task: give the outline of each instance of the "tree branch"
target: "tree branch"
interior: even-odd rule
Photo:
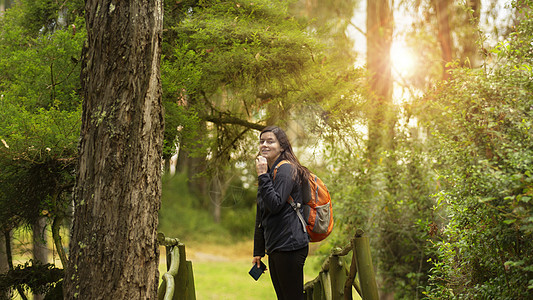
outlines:
[[[356,25],[350,20],[348,20],[348,24],[352,26],[353,27],[362,34],[366,37],[367,35],[368,34]]]
[[[60,225],[63,219],[62,217],[56,216],[53,220],[52,228],[52,232],[54,243],[55,246],[59,255],[61,262],[63,266],[67,266],[68,262],[68,259],[65,252],[63,247],[62,244],[61,236],[59,232],[60,228]]]
[[[203,116],[203,119],[209,122],[219,125],[231,124],[234,125],[239,125],[244,127],[261,131],[267,126],[256,123],[249,122],[245,120],[232,116],[227,113],[221,112],[216,108],[212,104],[204,92],[201,93],[205,102],[210,108],[214,112],[218,113],[221,116],[217,117],[210,115]]]
[[[228,116],[217,117],[211,116],[207,116],[206,115],[205,120],[213,123],[219,125],[229,124],[238,125],[248,128],[253,129],[260,131],[262,131],[266,126],[261,124],[249,122],[245,120],[236,117]]]

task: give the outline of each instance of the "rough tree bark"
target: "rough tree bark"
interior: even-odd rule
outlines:
[[[74,195],[75,207],[68,267],[65,274],[64,299],[157,299],[159,250],[156,238],[161,191],[161,164],[163,133],[163,118],[161,100],[160,65],[163,9],[162,0],[134,1],[100,0],[85,0],[88,39],[84,52],[81,78],[84,98],[78,171]]]

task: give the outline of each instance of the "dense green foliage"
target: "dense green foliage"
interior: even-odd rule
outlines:
[[[354,235],[356,229],[363,229],[370,238],[372,245],[372,254],[377,268],[382,292],[394,293],[397,299],[416,299],[422,296],[421,288],[427,284],[431,253],[426,249],[430,225],[433,219],[431,208],[434,203],[430,196],[437,189],[435,178],[424,142],[419,138],[417,130],[404,126],[396,128],[396,148],[392,151],[381,152],[376,161],[370,161],[364,156],[365,148],[364,138],[355,130],[341,139],[330,139],[323,154],[327,163],[329,174],[323,170],[322,174],[334,201],[334,210],[336,221],[334,236],[329,240],[335,245],[341,245]]]
[[[86,37],[81,9],[81,1],[71,1],[62,5],[53,1],[19,1],[0,16],[0,139],[2,143],[0,147],[0,228],[3,234],[7,234],[18,226],[32,226],[39,217],[44,216],[58,224],[66,217],[71,198],[71,190],[74,183],[74,171],[77,154],[77,142],[79,137],[81,100],[78,96],[81,48]],[[18,287],[19,292],[28,288],[34,292],[48,292],[62,276],[62,271],[47,265],[26,265],[13,268],[0,282],[9,286]],[[2,253],[2,261],[6,260],[6,253]],[[61,287],[52,290],[61,292]],[[7,258],[11,259],[11,253],[7,253]]]
[[[165,57],[162,63],[162,74],[165,101],[184,107],[182,122],[191,126],[191,121],[212,123],[215,128],[211,136],[196,136],[191,132],[202,130],[203,126],[184,127],[178,136],[193,136],[193,140],[185,138],[181,141],[192,150],[198,143],[198,138],[205,139],[204,145],[216,158],[237,154],[241,151],[247,151],[251,145],[246,143],[244,149],[231,152],[250,136],[246,129],[259,129],[266,123],[288,124],[290,120],[312,121],[330,114],[347,117],[354,112],[350,95],[359,87],[353,82],[363,75],[348,64],[354,60],[344,53],[344,66],[335,65],[340,51],[332,45],[328,47],[321,43],[321,37],[307,30],[312,24],[302,18],[296,18],[285,1],[201,1],[192,3],[186,2],[173,5],[168,4],[169,17],[174,23],[167,22],[163,49]],[[341,102],[344,108],[343,112],[338,111]],[[170,126],[167,130],[176,130],[176,126]]]
[[[349,64],[353,59],[345,49],[350,46],[337,47],[333,43],[326,46],[325,39],[331,42],[332,37],[326,34],[331,25],[321,27],[294,13],[288,1],[186,1],[177,3],[168,0],[163,43],[162,80],[166,113],[166,156],[173,154],[179,144],[178,171],[187,172],[190,182],[197,181],[196,185],[189,184],[190,190],[198,196],[203,208],[211,210],[218,222],[222,198],[226,197],[228,184],[241,180],[240,186],[252,184],[255,180],[251,173],[253,157],[257,153],[256,134],[265,124],[292,125],[316,128],[316,124],[324,121],[335,124],[356,114],[353,91],[361,87],[355,81],[362,77],[362,72]],[[305,145],[305,139],[295,139],[295,144]],[[320,28],[320,32],[312,31],[313,26]],[[188,159],[195,162],[187,164]],[[232,214],[230,209],[224,213]]]
[[[64,214],[70,195],[69,190],[73,183],[74,160],[77,154],[77,141],[79,136],[80,116],[80,100],[77,94],[80,85],[79,78],[80,67],[78,62],[85,37],[83,18],[80,18],[73,2],[62,8],[62,25],[52,21],[59,19],[59,5],[47,3],[51,1],[22,1],[6,12],[0,20],[0,137],[2,141],[0,148],[0,181],[1,189],[0,199],[3,225],[7,231],[21,222],[30,223],[44,210],[46,215],[50,211],[53,216]]]
[[[531,126],[533,117],[532,50],[533,25],[530,14],[531,1],[527,1],[527,5],[520,25],[508,41],[502,43],[491,52],[495,62],[494,67],[478,70],[456,69],[450,81],[441,84],[436,92],[423,99],[425,103],[426,123],[432,130],[430,142],[433,146],[433,154],[436,160],[442,190],[435,197],[438,204],[435,212],[444,217],[433,240],[438,258],[432,262],[434,266],[428,296],[432,298],[501,299],[529,299],[533,291],[533,204],[532,200],[533,192],[533,131]]]

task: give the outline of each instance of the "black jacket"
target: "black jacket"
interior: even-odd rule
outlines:
[[[257,205],[256,220],[254,238],[254,256],[262,256],[277,251],[291,251],[301,249],[307,246],[309,242],[309,238],[307,234],[303,229],[297,214],[287,200],[290,194],[296,203],[302,203],[302,189],[293,176],[296,171],[295,166],[291,164],[284,164],[279,167],[277,171],[275,180],[273,180],[273,173],[274,169],[282,159],[280,157],[267,173],[258,176],[258,182]]]

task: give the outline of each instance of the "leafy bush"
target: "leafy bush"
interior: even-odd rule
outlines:
[[[433,100],[425,107],[432,109],[431,120],[426,120],[433,130],[432,140],[443,190],[435,196],[439,204],[437,211],[449,216],[445,225],[434,241],[438,256],[431,275],[432,286],[427,289],[428,298],[507,299],[529,299],[533,291],[533,163],[533,132],[532,127],[533,113],[532,52],[530,42],[533,35],[533,23],[526,9],[524,19],[510,41],[503,43],[491,53],[498,58],[497,65],[491,70],[455,69],[450,82],[441,85],[439,91],[427,98]],[[525,7],[531,7],[532,1],[525,1]]]
[[[427,274],[431,266],[427,261],[431,254],[426,248],[430,225],[433,221],[431,211],[433,200],[428,196],[435,191],[436,184],[429,160],[425,151],[423,141],[407,128],[398,128],[396,135],[396,146],[394,150],[380,153],[380,157],[373,162],[358,153],[364,153],[365,149],[350,147],[343,148],[343,144],[358,145],[357,141],[333,142],[327,152],[332,155],[328,158],[329,174],[323,177],[332,196],[335,221],[334,235],[328,239],[337,246],[343,246],[346,241],[353,237],[356,228],[363,229],[371,241],[372,255],[380,282],[380,286],[384,291],[394,293],[396,299],[416,299],[421,297],[421,287],[426,285],[428,278]]]

